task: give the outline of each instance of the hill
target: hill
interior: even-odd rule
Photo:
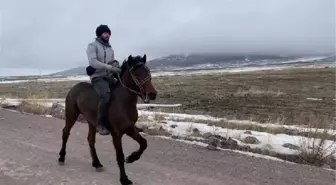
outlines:
[[[286,65],[291,64],[312,62],[329,61],[335,61],[335,56],[289,56],[273,55],[251,54],[185,54],[176,54],[158,58],[148,61],[148,66],[152,71],[179,70],[189,70],[208,69],[225,68],[248,67],[260,66],[271,65]],[[63,75],[67,76],[72,75],[86,75],[85,66],[82,66],[51,74],[52,75]]]
[[[51,75],[69,76],[84,75],[86,75],[86,69],[85,71],[86,66],[84,67],[79,67],[73,68],[66,70],[50,74]]]

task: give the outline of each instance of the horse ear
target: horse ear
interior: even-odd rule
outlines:
[[[129,61],[133,60],[132,59],[132,55],[129,55],[128,60]]]
[[[146,62],[146,55],[145,53],[141,60],[145,65]]]

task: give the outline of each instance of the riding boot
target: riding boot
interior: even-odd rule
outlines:
[[[109,135],[110,133],[108,129],[106,127],[108,123],[108,103],[106,103],[103,99],[101,100],[100,101],[98,107],[98,120],[97,131],[98,131],[100,135]]]

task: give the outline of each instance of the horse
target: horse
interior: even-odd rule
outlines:
[[[139,56],[134,57],[130,54],[127,60],[125,60],[121,66],[121,71],[120,75],[117,75],[117,81],[111,95],[112,99],[109,103],[108,114],[108,121],[107,128],[110,132],[113,140],[113,144],[116,152],[116,158],[120,172],[120,181],[122,185],[128,185],[132,184],[125,171],[124,163],[132,163],[140,159],[141,156],[147,147],[147,140],[140,135],[136,126],[135,125],[138,119],[138,114],[137,107],[138,97],[141,97],[144,103],[148,103],[152,100],[156,100],[157,92],[152,83],[150,70],[146,65],[146,53],[143,57]],[[65,103],[65,125],[62,131],[62,145],[58,158],[59,165],[64,165],[66,150],[66,145],[72,128],[80,113],[87,120],[89,128],[87,139],[89,144],[92,161],[92,166],[98,171],[102,171],[103,167],[97,155],[95,147],[97,119],[97,109],[99,98],[91,83],[87,82],[79,82],[70,89],[66,96]],[[125,133],[141,146],[125,159],[122,144],[122,138]]]

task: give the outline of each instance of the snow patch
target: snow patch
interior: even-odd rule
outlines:
[[[183,121],[187,119],[194,120],[195,122],[200,121],[218,122],[222,121],[224,125],[226,121],[228,123],[247,125],[255,125],[266,128],[284,128],[296,130],[304,132],[312,128],[309,128],[304,126],[294,125],[288,125],[269,123],[261,123],[253,121],[247,120],[231,120],[224,118],[213,117],[208,115],[196,115],[186,114],[174,113],[158,112],[150,111],[140,110],[138,111],[140,116],[146,116],[150,119],[153,119],[155,115],[159,115],[163,116],[166,120]],[[314,129],[314,131],[323,133],[324,131],[325,133],[325,129]],[[336,134],[336,130],[329,129],[328,132],[330,134]]]
[[[0,104],[4,105],[5,104],[9,106],[17,106],[21,104],[23,100],[24,101],[30,101],[41,105],[47,107],[52,107],[53,104],[56,103],[65,107],[65,99],[19,99],[7,98],[3,98],[0,102]],[[137,108],[141,109],[146,108],[170,108],[179,107],[183,105],[181,104],[137,104]]]
[[[137,108],[155,108],[153,107],[157,108],[161,108],[159,107],[164,108],[170,108],[179,107],[183,105],[181,104],[137,104]]]
[[[139,115],[144,116],[150,116],[161,115],[166,117],[166,119],[194,119],[208,121],[221,121],[225,119],[223,118],[216,118],[211,116],[205,115],[194,115],[186,114],[174,113],[156,112],[140,110],[138,111]]]
[[[259,154],[250,152],[246,152],[237,150],[227,149],[217,148],[218,150],[225,151],[230,151],[241,154],[255,157],[260,158],[271,160],[284,162],[292,164],[297,164],[292,162],[283,160],[275,157]],[[172,140],[189,144],[193,145],[197,145],[202,147],[206,147],[209,145],[207,144],[202,142],[196,141],[192,141],[180,139],[172,139],[171,137],[161,136],[151,136],[154,137],[161,138],[163,139]]]
[[[207,124],[188,122],[182,122],[172,121],[166,120],[165,123],[152,123],[148,122],[142,124],[148,124],[152,126],[155,124],[161,124],[162,128],[169,132],[174,136],[187,137],[192,135],[194,128],[198,130],[200,134],[210,133],[213,135],[218,135],[226,138],[230,137],[238,142],[238,145],[246,145],[252,148],[266,148],[271,151],[284,154],[298,154],[299,151],[283,147],[283,144],[288,143],[298,146],[302,146],[303,143],[312,146],[313,142],[318,143],[321,139],[316,139],[299,136],[292,136],[285,134],[276,134],[276,135],[264,132],[251,131],[251,134],[245,134],[245,130],[236,130],[224,128],[213,126],[208,126]],[[336,143],[330,140],[326,140],[324,147],[327,154],[333,152],[336,148]],[[241,142],[248,136],[253,136],[261,142],[258,144],[248,144]]]
[[[322,101],[324,99],[316,98],[307,98],[307,100],[318,101]]]

